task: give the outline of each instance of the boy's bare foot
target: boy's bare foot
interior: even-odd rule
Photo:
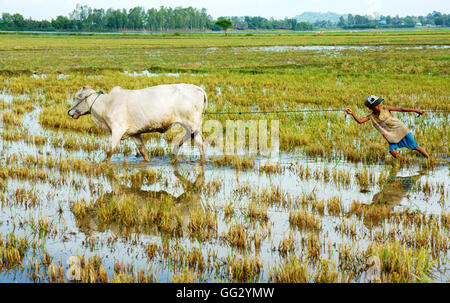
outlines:
[[[428,159],[430,159],[430,157],[428,153],[421,147],[419,146],[417,146],[416,150],[422,154],[422,155]]]
[[[391,152],[390,150],[390,153],[394,158],[399,159],[403,159],[403,158],[396,150],[392,150]]]

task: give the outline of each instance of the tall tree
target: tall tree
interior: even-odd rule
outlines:
[[[227,30],[232,26],[232,24],[231,20],[227,19],[221,19],[217,21],[214,23],[218,26],[220,26],[224,31],[226,35]]]

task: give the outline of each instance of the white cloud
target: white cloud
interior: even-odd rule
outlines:
[[[368,6],[367,11],[367,15],[374,15],[375,13],[379,13],[382,11],[381,6],[381,0],[366,0],[367,6]]]

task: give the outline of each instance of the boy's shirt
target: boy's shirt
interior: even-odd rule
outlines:
[[[410,131],[405,125],[404,123],[394,116],[390,111],[385,108],[385,106],[381,106],[380,113],[378,117],[373,114],[369,115],[370,120],[371,120],[374,127],[380,131],[380,132],[385,138],[389,143],[397,143],[401,141]]]

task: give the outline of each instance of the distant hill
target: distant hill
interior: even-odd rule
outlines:
[[[301,14],[294,17],[297,21],[302,22],[306,22],[313,23],[317,21],[329,21],[335,23],[339,21],[340,16],[344,16],[345,19],[346,15],[347,14],[338,14],[331,12],[322,13],[318,12],[305,12]]]

